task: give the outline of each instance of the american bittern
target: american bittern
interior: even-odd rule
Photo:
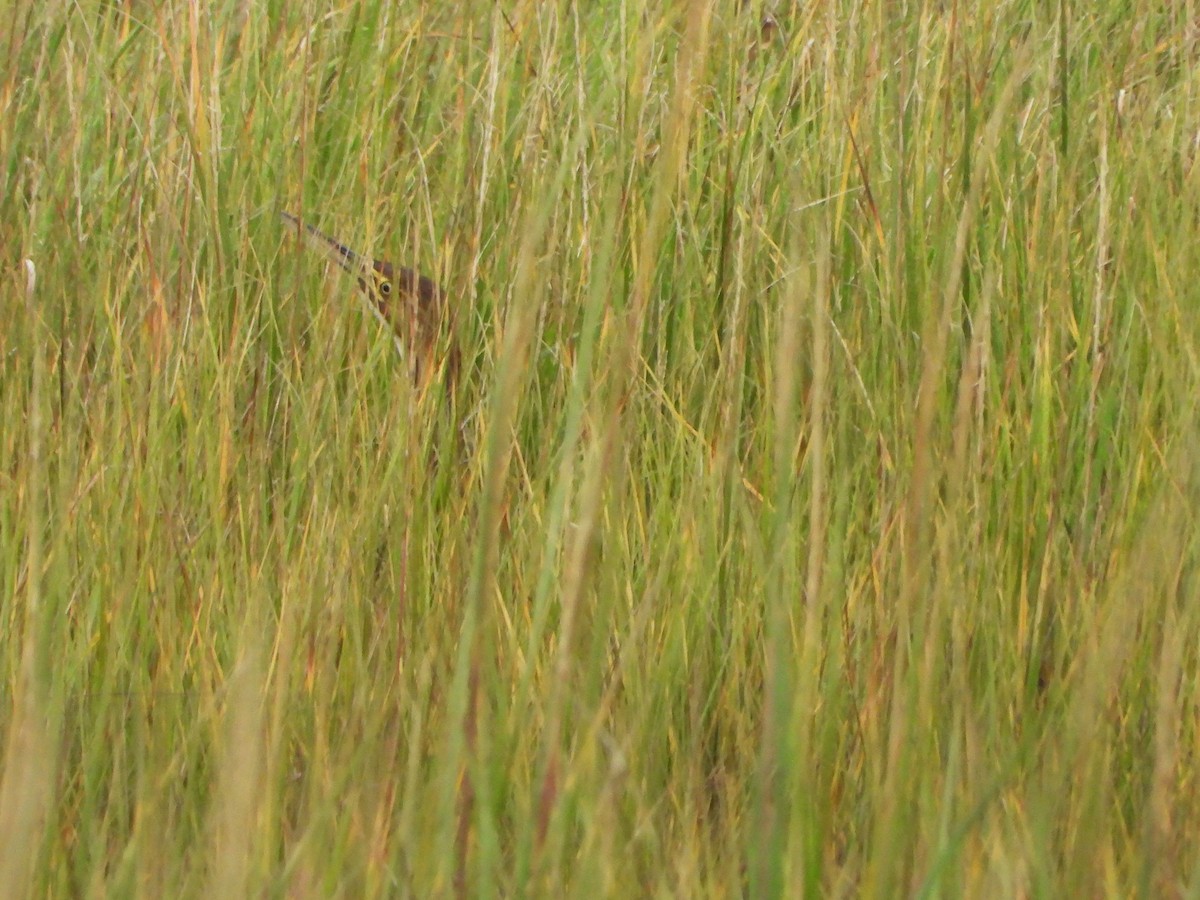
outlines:
[[[459,360],[449,319],[449,306],[446,293],[435,281],[409,268],[378,259],[371,260],[326,235],[287,212],[280,212],[284,221],[302,231],[309,244],[355,277],[374,315],[393,332],[399,350],[409,360],[418,383],[422,383],[438,369],[434,355],[437,349],[439,332],[445,327],[450,341],[445,366],[448,379],[452,383],[457,374]]]

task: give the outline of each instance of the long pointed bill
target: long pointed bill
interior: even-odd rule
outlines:
[[[371,264],[356,252],[319,231],[310,225],[303,223],[296,217],[285,211],[280,211],[281,218],[287,223],[303,230],[308,244],[345,270],[360,279],[363,284],[370,284]]]
[[[374,289],[374,266],[362,256],[285,211],[281,211],[280,215],[287,224],[303,230],[307,243],[323,255],[355,277],[364,293],[364,302],[373,317],[391,334],[398,353],[402,359],[407,357],[403,342],[393,323],[386,318]]]

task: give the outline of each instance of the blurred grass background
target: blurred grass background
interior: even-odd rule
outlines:
[[[1192,3],[707,3],[87,3],[14,1],[0,16],[0,670],[3,674],[0,891],[2,896],[1200,896],[1196,751],[1200,669],[1195,512],[1200,493],[1197,148],[1200,142],[1200,31]],[[465,374],[455,389],[416,390],[348,278],[306,252],[277,220],[284,207],[357,248],[435,273],[451,293]]]

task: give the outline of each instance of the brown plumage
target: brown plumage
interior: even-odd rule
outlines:
[[[435,281],[407,267],[397,267],[384,260],[370,260],[286,212],[280,212],[284,221],[302,231],[309,244],[355,277],[373,313],[394,332],[398,348],[410,362],[419,385],[439,370],[433,355],[437,349],[439,332],[445,327],[450,339],[446,369],[449,382],[456,378],[459,361],[449,318],[450,311],[446,293]]]

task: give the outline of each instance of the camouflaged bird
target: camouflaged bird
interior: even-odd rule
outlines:
[[[449,306],[446,293],[434,280],[407,267],[398,267],[387,261],[367,258],[285,211],[280,213],[284,221],[302,232],[310,245],[356,278],[372,312],[392,331],[401,354],[409,360],[418,384],[425,383],[439,368],[434,356],[437,350],[439,332],[445,327],[449,333]],[[453,382],[458,372],[459,353],[451,340],[445,364],[448,381]]]

